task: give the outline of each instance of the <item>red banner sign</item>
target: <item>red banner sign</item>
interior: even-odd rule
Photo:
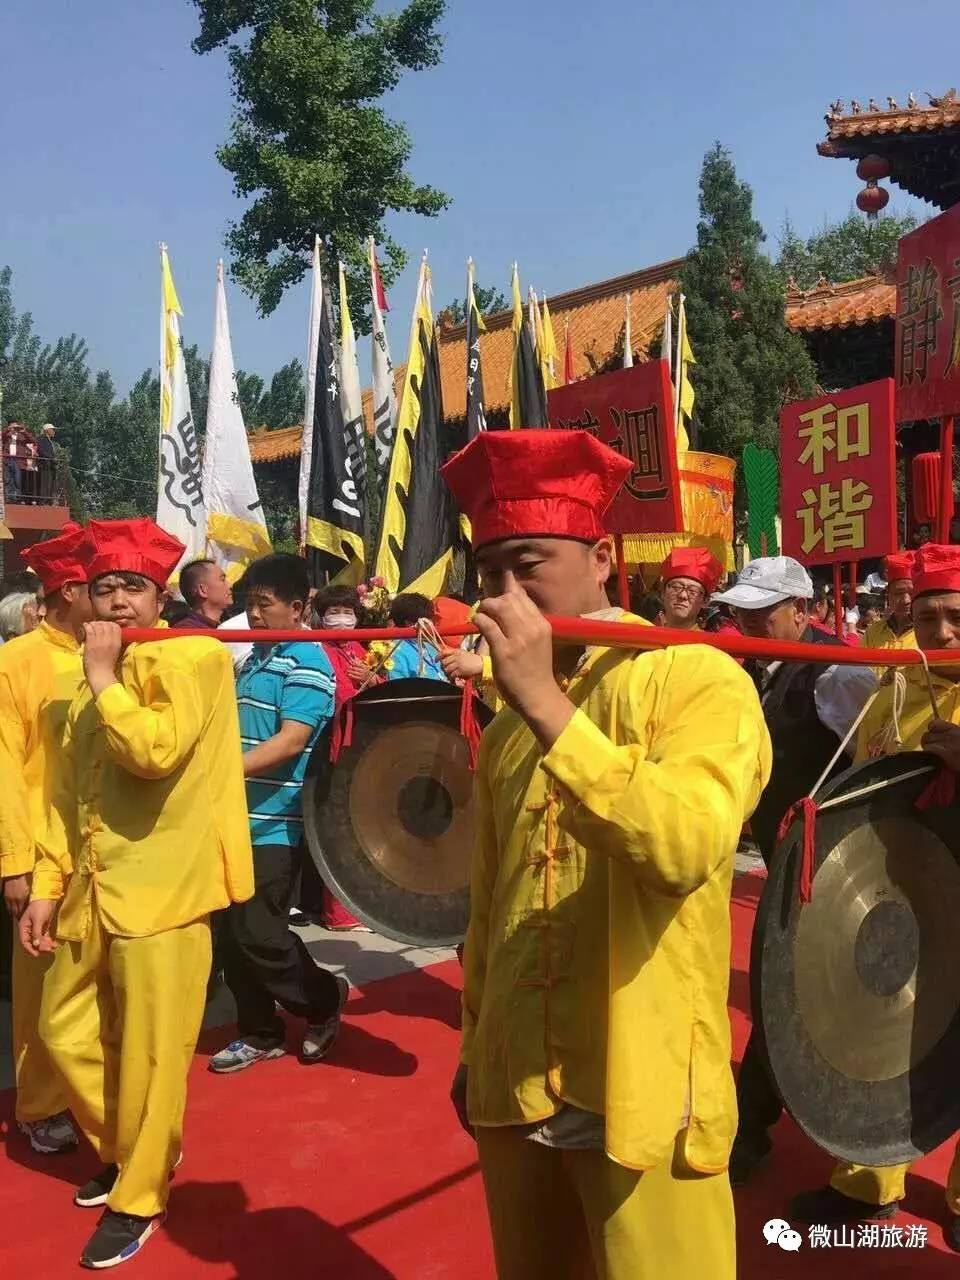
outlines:
[[[682,526],[682,519],[671,384],[667,362],[659,359],[584,380],[547,392],[549,424],[553,428],[586,429],[631,460],[633,467],[620,494],[609,509],[606,521],[608,532],[626,534],[679,531]]]
[[[898,256],[895,367],[897,421],[908,421],[960,413],[960,203],[899,240]]]
[[[783,552],[807,565],[822,565],[883,556],[897,549],[896,493],[893,379],[883,379],[857,387],[785,406],[781,413],[781,511]]]

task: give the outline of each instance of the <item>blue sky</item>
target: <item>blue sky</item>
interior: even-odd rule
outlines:
[[[395,217],[390,228],[409,250],[412,265],[391,291],[390,337],[396,359],[404,355],[417,258],[429,246],[438,305],[463,292],[464,258],[474,255],[480,281],[507,289],[510,261],[519,259],[523,282],[551,294],[683,254],[695,237],[698,172],[703,154],[717,138],[732,149],[739,174],[754,186],[756,212],[773,242],[786,213],[803,235],[848,212],[859,186],[852,164],[816,156],[826,105],[836,96],[904,100],[909,90],[940,92],[957,80],[954,5],[930,0],[780,4],[757,0],[682,0],[654,5],[621,0],[449,0],[443,65],[405,80],[391,97],[390,111],[408,124],[415,142],[411,172],[453,196],[451,208],[437,220]],[[197,18],[190,0],[3,0],[0,12],[3,88],[0,103],[0,262],[13,266],[16,304],[32,311],[44,339],[76,330],[88,340],[93,365],[111,369],[122,391],[158,358],[158,241],[166,239],[185,313],[184,338],[209,349],[215,270],[227,223],[241,209],[213,153],[227,131],[230,103],[225,57],[191,53]],[[236,364],[267,375],[304,349],[308,286],[304,282],[264,321],[235,284],[228,289]],[[891,208],[921,208],[894,189]]]

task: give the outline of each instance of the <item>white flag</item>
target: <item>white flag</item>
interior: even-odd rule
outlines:
[[[633,362],[631,320],[631,294],[627,293],[625,299],[624,345],[623,364],[623,368],[633,368]]]
[[[385,471],[389,466],[396,429],[397,407],[392,364],[384,322],[384,312],[389,310],[376,257],[374,240],[371,236],[368,244],[371,280],[372,354],[372,384],[375,433],[374,442],[378,466]]]
[[[238,392],[231,344],[223,275],[223,264],[220,260],[217,267],[214,331],[210,369],[203,471],[203,497],[207,515],[207,535],[212,555],[226,572],[230,581],[235,581],[249,563],[270,551],[271,546],[256,485]]]
[[[345,268],[343,262],[339,263],[340,334],[340,387],[348,470],[358,492],[362,497],[361,508],[365,505],[367,444],[355,334],[349,307]]]
[[[320,260],[320,239],[317,234],[314,243],[310,306],[308,326],[308,342],[306,372],[306,391],[298,490],[299,520],[299,536],[301,547],[305,546],[308,517],[308,503],[310,490],[315,399],[317,355],[319,346],[323,293],[323,287]]]
[[[206,522],[202,496],[199,446],[192,414],[179,322],[182,311],[175,288],[165,245],[161,245],[162,312],[160,380],[161,384],[161,404],[157,522],[165,531],[181,540],[186,545],[186,551],[173,576],[177,576],[180,565],[206,555]]]

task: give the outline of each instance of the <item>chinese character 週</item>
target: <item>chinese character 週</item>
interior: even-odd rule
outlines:
[[[945,376],[953,370],[960,368],[960,272],[950,278],[946,283],[951,292],[953,307],[950,347],[944,371]],[[953,264],[955,268],[960,268],[960,258],[956,258]]]
[[[905,1247],[910,1248],[924,1248],[927,1243],[928,1228],[924,1225],[920,1224],[909,1224],[906,1229]]]
[[[830,1248],[832,1244],[832,1239],[830,1230],[827,1225],[820,1224],[810,1225],[808,1231],[809,1243],[811,1248]]]
[[[839,1228],[835,1228],[833,1234],[833,1246],[839,1248],[854,1248],[856,1241],[853,1229],[850,1225],[844,1224]]]
[[[857,1243],[858,1247],[871,1247],[875,1248],[880,1246],[880,1223],[868,1222],[859,1224],[858,1229],[858,1236]]]
[[[868,457],[870,452],[869,405],[865,403],[838,409],[834,404],[829,403],[800,416],[800,424],[810,424],[801,428],[797,435],[807,441],[797,461],[803,466],[811,461],[814,475],[821,475],[825,468],[825,457],[828,452],[836,452],[837,462],[845,462],[853,456]]]
[[[921,266],[909,265],[905,283],[901,286],[902,306],[898,318],[901,323],[901,345],[897,382],[902,386],[917,381],[923,383],[927,379],[929,357],[937,352],[937,327],[942,315],[939,293],[939,273],[928,256]]]
[[[639,499],[661,499],[669,492],[665,483],[659,431],[659,415],[656,405],[640,410],[621,410],[611,407],[610,414],[618,434],[611,444],[634,464],[626,479],[625,487],[632,496]]]
[[[903,1228],[886,1224],[883,1224],[881,1230],[881,1247],[903,1247]]]
[[[873,506],[873,497],[866,483],[844,478],[838,491],[825,482],[816,489],[810,488],[803,491],[802,498],[805,505],[795,512],[802,525],[801,547],[804,553],[809,555],[822,541],[824,553],[830,554],[843,549],[862,550],[865,545],[865,513]]]

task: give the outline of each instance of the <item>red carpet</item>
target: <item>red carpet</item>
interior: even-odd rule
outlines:
[[[292,1056],[225,1079],[211,1076],[198,1054],[191,1083],[183,1165],[176,1175],[167,1224],[122,1274],[149,1280],[281,1280],[285,1275],[363,1280],[492,1280],[493,1268],[474,1146],[456,1125],[446,1097],[456,1052],[458,964],[452,962],[369,985],[350,999],[344,1032],[327,1064],[303,1069]],[[776,1131],[775,1155],[757,1185],[737,1194],[740,1276],[749,1280],[781,1280],[786,1277],[845,1280],[853,1270],[867,1277],[901,1276],[927,1280],[960,1276],[960,1259],[944,1251],[939,1227],[950,1147],[923,1160],[908,1183],[908,1201],[897,1225],[918,1221],[929,1227],[926,1249],[811,1249],[805,1235],[800,1252],[789,1254],[764,1242],[762,1225],[782,1215],[793,1192],[823,1183],[831,1165],[785,1118]],[[29,1156],[19,1135],[11,1134],[12,1094],[0,1094],[0,1119],[6,1139],[6,1161],[0,1164],[0,1275],[15,1280],[55,1280],[80,1274],[75,1261],[97,1215],[71,1206],[71,1189],[96,1167],[90,1151],[51,1160]],[[731,1009],[737,1058],[746,1039],[749,991],[746,973],[754,908],[762,881],[751,875],[738,880],[733,908],[734,938]],[[223,1033],[207,1033],[200,1050],[217,1049],[225,1038]]]

